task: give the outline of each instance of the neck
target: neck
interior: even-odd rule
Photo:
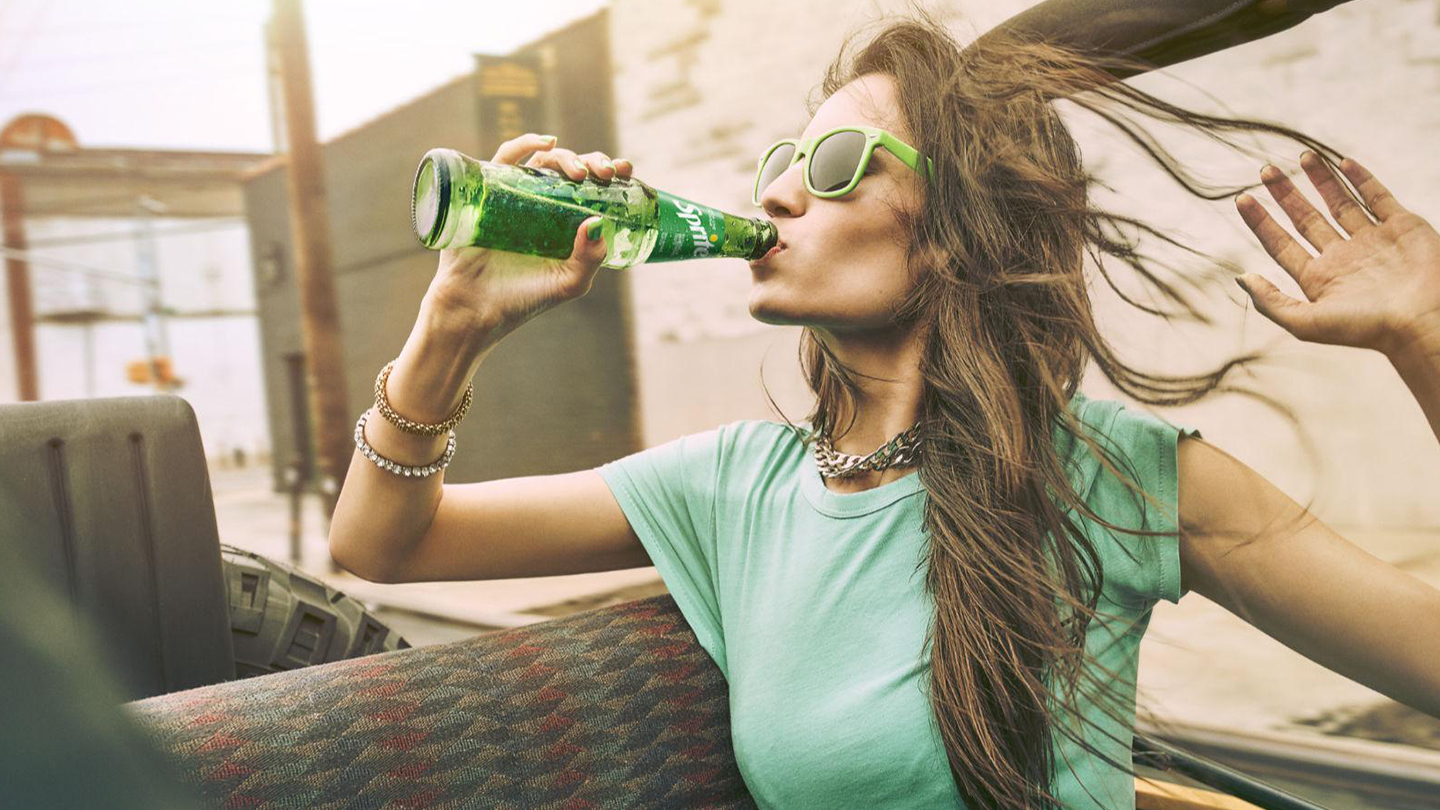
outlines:
[[[816,335],[846,367],[858,372],[855,381],[859,388],[855,401],[854,423],[845,434],[832,436],[832,445],[837,452],[866,456],[920,420],[922,382],[919,369],[923,343],[913,330],[900,333],[894,332],[839,333],[816,329]],[[851,413],[843,406],[837,416],[836,431],[850,423]]]

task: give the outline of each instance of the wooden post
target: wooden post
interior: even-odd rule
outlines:
[[[330,247],[330,231],[321,153],[316,134],[309,64],[300,0],[274,0],[274,32],[279,55],[287,147],[287,177],[295,264],[300,302],[300,317],[309,404],[314,431],[320,488],[327,518],[331,514],[353,450],[349,410],[346,398],[339,320]]]
[[[36,366],[33,306],[28,263],[21,253],[6,253],[5,262],[9,306],[14,350],[18,400],[23,401],[38,401],[38,378]],[[0,214],[3,218],[3,245],[17,251],[26,251],[28,243],[25,236],[23,195],[19,178],[0,172]]]

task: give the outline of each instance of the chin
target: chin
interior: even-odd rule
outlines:
[[[786,306],[785,302],[773,300],[773,296],[766,296],[761,293],[753,286],[748,304],[750,315],[759,322],[772,325],[804,325],[806,321],[802,316],[791,307]]]
[[[756,320],[765,324],[782,326],[797,325],[804,325],[804,321],[788,315],[768,310],[759,310],[753,307],[750,311],[751,316]]]

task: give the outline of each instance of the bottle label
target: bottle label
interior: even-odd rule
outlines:
[[[671,261],[705,257],[718,254],[725,241],[724,215],[719,211],[657,190],[659,219],[656,243],[647,261],[652,262]]]

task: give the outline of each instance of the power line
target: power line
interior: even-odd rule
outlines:
[[[158,284],[139,277],[115,272],[105,269],[66,260],[60,260],[38,255],[31,251],[0,246],[0,255],[19,259],[35,265],[44,265],[93,278],[144,287]]]
[[[138,231],[113,231],[96,233],[70,235],[28,240],[30,248],[91,244],[107,242],[132,240],[138,237]],[[245,225],[246,221],[240,217],[217,217],[200,224],[155,229],[155,233],[157,237],[175,234],[197,233],[231,229]]]
[[[122,205],[126,207],[127,212],[134,210],[135,193],[122,193],[111,195],[62,198],[45,205],[30,205],[25,208],[24,215],[28,217],[47,216],[62,216],[68,214],[79,216],[97,216],[89,211]]]
[[[104,216],[93,211],[128,204],[126,208],[127,214],[133,207],[134,194],[119,195],[89,198],[64,199],[48,205],[27,207],[23,214],[28,218],[72,216],[83,217]]]

